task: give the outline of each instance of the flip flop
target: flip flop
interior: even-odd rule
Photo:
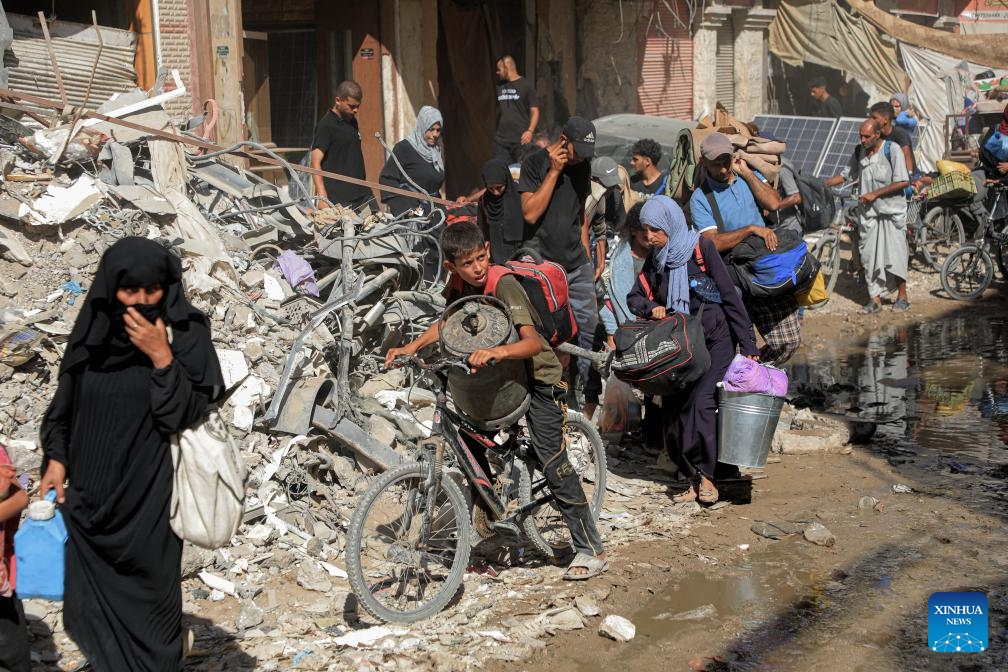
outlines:
[[[594,556],[578,552],[571,562],[562,578],[569,581],[577,581],[590,579],[603,573],[608,570],[609,566],[608,561],[600,559]],[[588,571],[582,574],[571,574],[570,570],[574,568],[583,568]]]

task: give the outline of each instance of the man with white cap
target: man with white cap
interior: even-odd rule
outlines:
[[[526,222],[526,245],[539,251],[543,258],[562,265],[567,273],[570,303],[578,329],[577,345],[590,350],[598,319],[594,281],[595,275],[591,261],[589,223],[585,215],[585,203],[590,193],[591,165],[595,147],[595,128],[591,122],[575,115],[567,121],[558,139],[547,147],[529,154],[522,164],[518,188],[521,198],[523,214]],[[580,381],[586,380],[591,363],[580,357],[577,365]]]
[[[782,206],[778,193],[742,160],[734,156],[734,147],[726,135],[716,132],[705,137],[701,143],[701,182],[690,197],[690,210],[694,227],[702,236],[712,239],[721,255],[726,254],[750,235],[760,236],[770,251],[777,249],[777,237],[774,231],[765,226],[761,210],[776,211]],[[793,295],[779,298],[755,300],[746,297],[745,304],[753,323],[766,343],[760,352],[762,361],[777,365],[787,362],[801,344],[799,306]]]

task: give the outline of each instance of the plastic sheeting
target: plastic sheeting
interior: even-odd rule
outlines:
[[[973,83],[971,74],[983,70],[982,66],[904,43],[899,43],[900,56],[912,82],[909,92],[911,106],[916,110],[919,116],[929,118],[931,122],[923,133],[916,148],[918,163],[922,170],[929,171],[934,169],[934,162],[943,157],[945,149],[945,115],[960,113],[963,108],[962,94]]]
[[[898,64],[895,44],[884,40],[878,28],[866,20],[841,9],[834,1],[824,2],[813,0],[794,0],[781,3],[769,32],[769,47],[771,52],[789,64],[796,65],[809,62],[840,69],[856,77],[859,82],[868,82],[877,90],[883,92],[905,91],[908,82],[906,74]]]

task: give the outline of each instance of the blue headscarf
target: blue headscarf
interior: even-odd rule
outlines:
[[[433,147],[427,144],[424,135],[435,123],[439,123],[443,126],[443,119],[439,110],[431,106],[424,105],[419,111],[413,133],[406,138],[409,143],[423,159],[430,163],[440,172],[444,172],[440,146],[436,143]]]
[[[665,246],[652,252],[655,266],[659,270],[665,269],[668,274],[668,293],[666,307],[685,313],[689,313],[689,281],[687,263],[692,255],[699,239],[699,234],[688,227],[683,211],[673,199],[667,196],[661,195],[652,198],[646,202],[641,211],[640,219],[643,224],[662,230],[669,238]]]

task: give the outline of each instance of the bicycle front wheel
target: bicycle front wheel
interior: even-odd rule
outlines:
[[[390,623],[410,623],[430,618],[442,610],[456,594],[462,583],[470,554],[470,523],[465,497],[453,479],[445,473],[434,501],[429,501],[427,484],[429,471],[428,466],[414,463],[400,466],[381,475],[361,498],[349,524],[346,549],[347,571],[351,588],[360,605],[372,616]]]
[[[550,559],[561,558],[572,549],[570,533],[550,492],[544,475],[538,466],[531,472],[522,464],[518,464],[520,470],[518,499],[521,506],[544,497],[549,499],[529,513],[522,522],[524,532],[536,549]],[[579,476],[593,519],[597,523],[604,501],[607,473],[607,466],[605,450],[601,437],[591,422],[581,413],[568,411],[564,437],[566,445],[568,459],[574,470]]]
[[[945,208],[937,207],[931,209],[925,216],[920,226],[920,246],[924,257],[929,266],[936,272],[940,272],[945,261],[949,254],[964,244],[966,239],[964,227],[960,217],[953,212],[946,212]]]
[[[989,286],[993,279],[994,269],[990,255],[986,251],[974,245],[965,245],[952,252],[946,259],[941,270],[941,282],[944,289],[952,298],[960,300],[969,300],[979,297]]]

